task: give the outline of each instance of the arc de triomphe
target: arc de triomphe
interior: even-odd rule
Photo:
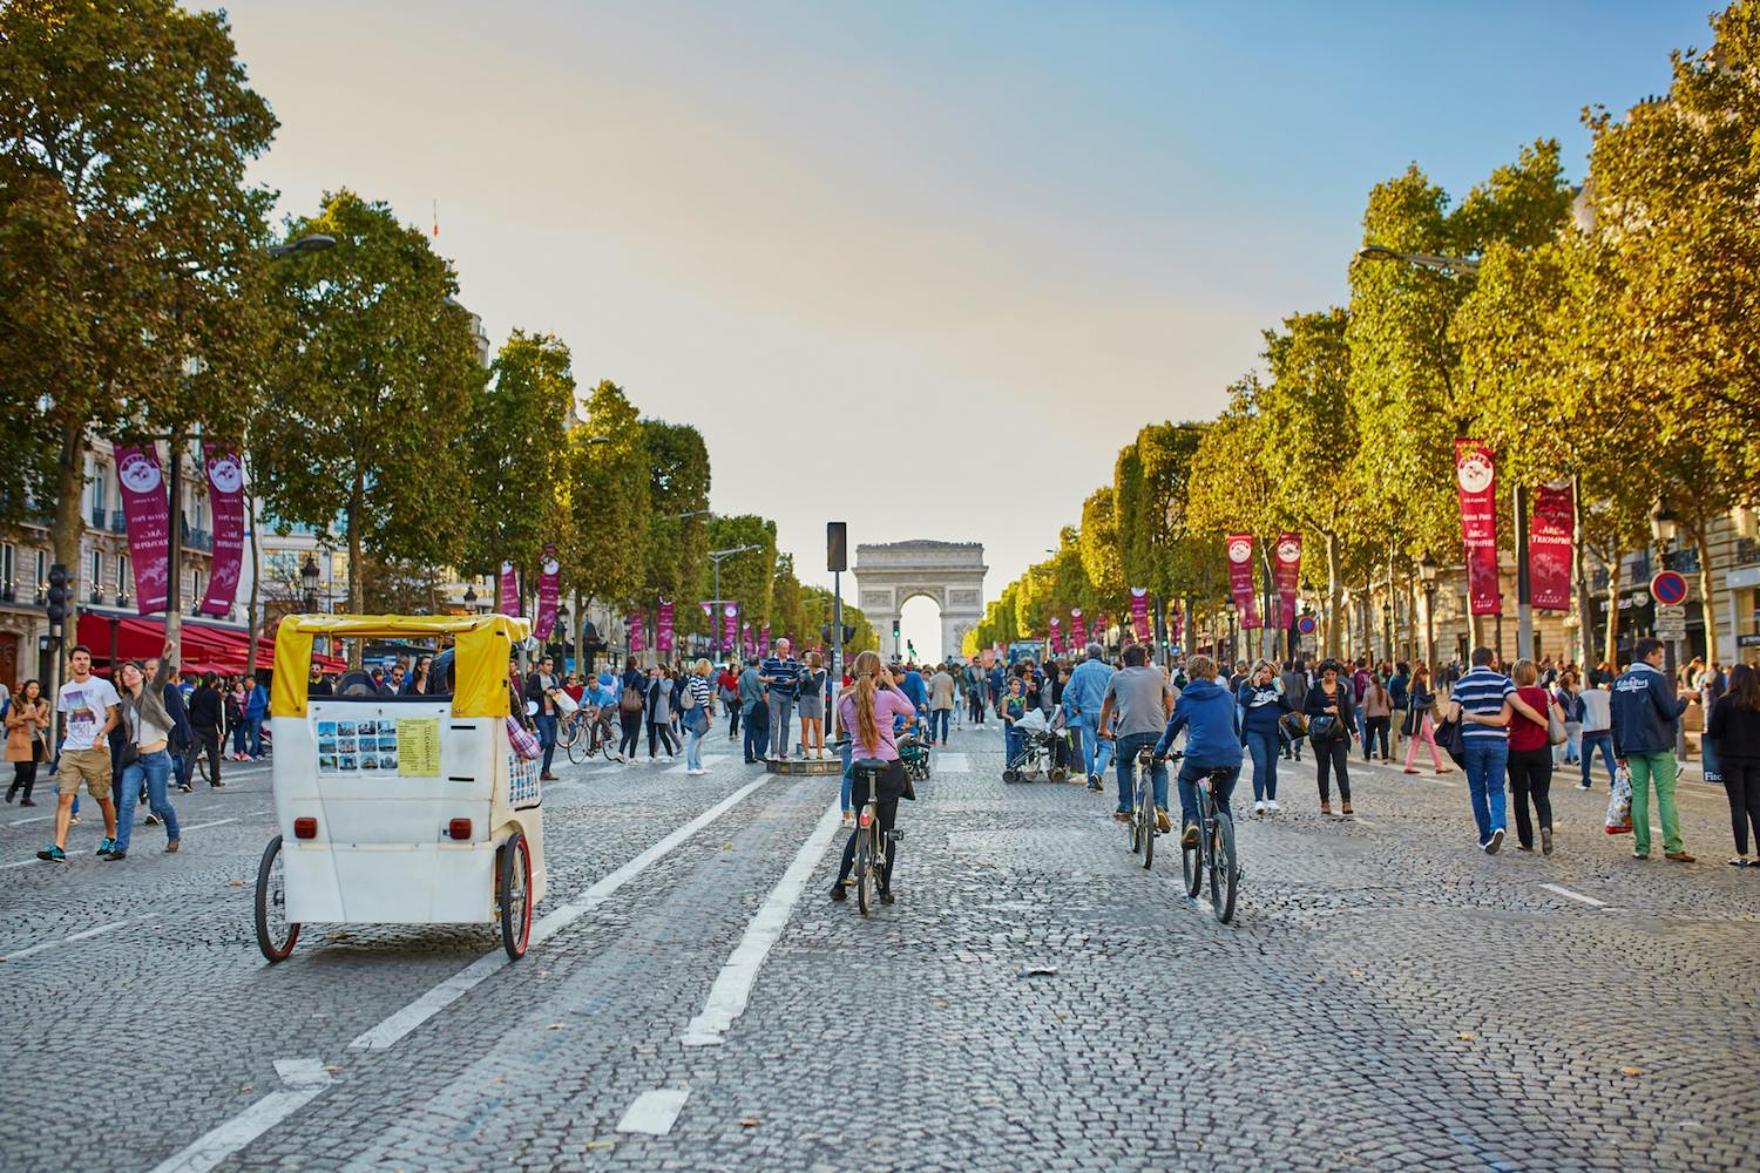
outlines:
[[[983,582],[985,571],[982,543],[960,543],[925,540],[911,540],[892,543],[858,545],[853,570],[857,583],[858,604],[878,634],[882,653],[893,657],[903,654],[892,634],[892,625],[905,602],[918,595],[933,599],[940,608],[943,659],[961,655],[963,636],[980,622],[984,615]]]

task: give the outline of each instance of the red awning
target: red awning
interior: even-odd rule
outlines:
[[[111,654],[112,623],[115,627],[116,652],[120,659],[145,659],[160,655],[164,644],[164,624],[161,618],[117,615],[113,613],[81,611],[78,623],[78,641],[90,648],[95,663],[108,664]],[[185,619],[181,631],[180,667],[186,673],[215,672],[224,675],[241,674],[246,670],[249,638],[245,631]],[[274,659],[274,639],[259,636],[257,666],[260,671],[272,670]],[[347,661],[314,654],[313,659],[326,672],[346,671]]]

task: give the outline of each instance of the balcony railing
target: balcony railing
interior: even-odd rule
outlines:
[[[5,583],[0,583],[0,601],[11,603],[17,601],[17,591],[15,585],[9,581]]]
[[[93,589],[90,594],[90,602],[96,605],[102,605],[105,601],[105,597],[104,592],[100,589]]]
[[[114,510],[110,512],[109,527],[113,533],[126,533],[126,515],[124,510]]]
[[[186,527],[184,535],[185,545],[189,548],[211,552],[213,545],[213,537],[211,531],[200,529],[190,529]]]
[[[91,524],[94,529],[105,529],[106,515],[106,510],[101,506],[94,506],[91,511]]]

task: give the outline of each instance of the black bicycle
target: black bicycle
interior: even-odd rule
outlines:
[[[1182,863],[1187,894],[1195,899],[1207,882],[1213,914],[1219,922],[1226,924],[1232,921],[1241,874],[1236,851],[1235,830],[1230,812],[1215,803],[1213,787],[1217,770],[1201,775],[1197,782],[1198,823],[1196,841],[1189,841],[1182,827]],[[1176,761],[1184,755],[1171,755],[1170,760]]]
[[[889,892],[882,896],[881,884],[884,877],[888,855],[897,836],[896,830],[883,835],[878,824],[877,791],[884,764],[870,765],[858,762],[853,767],[855,781],[866,781],[866,800],[857,817],[856,838],[852,873],[859,911],[865,916],[869,914],[874,897],[880,896],[890,904]]]
[[[1145,746],[1138,754],[1134,772],[1134,808],[1127,826],[1130,851],[1141,855],[1143,869],[1151,868],[1154,850],[1154,840],[1159,833],[1157,816],[1158,812],[1154,801],[1152,752]]]

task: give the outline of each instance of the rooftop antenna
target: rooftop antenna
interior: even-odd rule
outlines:
[[[437,199],[435,199],[432,204],[433,225],[432,230],[432,235],[437,238],[439,234],[438,216],[437,207]]]

